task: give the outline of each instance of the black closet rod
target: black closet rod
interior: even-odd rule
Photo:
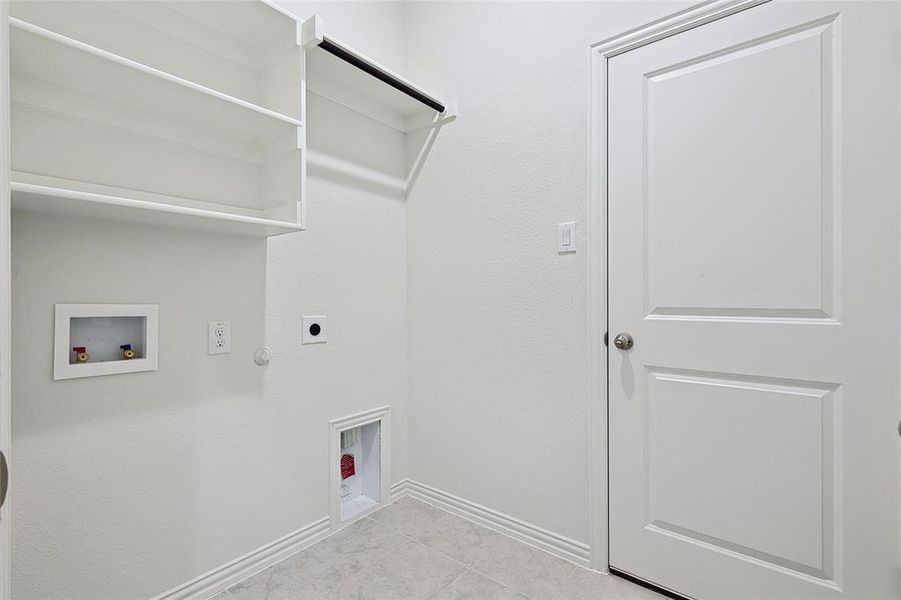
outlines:
[[[443,104],[415,89],[402,80],[381,70],[368,62],[349,52],[339,45],[332,42],[327,37],[323,37],[319,47],[407,95],[437,111],[442,114],[446,108]]]

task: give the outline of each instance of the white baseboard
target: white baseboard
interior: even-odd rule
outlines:
[[[436,506],[462,517],[584,567],[590,568],[590,550],[588,544],[574,540],[502,513],[410,479],[406,479],[391,486],[392,501],[408,495]]]
[[[416,481],[405,479],[391,486],[391,501],[407,496],[411,496],[481,525],[584,567],[590,568],[590,553],[588,545],[453,495]],[[193,600],[206,599],[323,539],[334,532],[330,529],[330,519],[326,516],[294,532],[211,571],[156,596],[152,600]]]
[[[208,598],[290,556],[317,542],[330,534],[329,517],[326,516],[298,530],[198,577],[156,596],[153,600],[191,600]]]
[[[409,494],[410,490],[411,480],[408,479],[404,479],[392,485],[390,490],[392,502],[401,498]]]

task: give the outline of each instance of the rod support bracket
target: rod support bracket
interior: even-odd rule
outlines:
[[[324,38],[323,19],[318,15],[314,15],[301,23],[298,43],[304,48],[317,46],[322,43]]]

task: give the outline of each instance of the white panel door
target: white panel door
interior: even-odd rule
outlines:
[[[898,2],[775,2],[748,9],[609,59],[608,98],[610,566],[699,599],[901,599],[898,548],[898,220],[898,54],[894,40],[901,22]],[[625,351],[614,348],[613,335],[631,333],[635,346]]]

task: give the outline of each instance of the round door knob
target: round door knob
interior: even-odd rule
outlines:
[[[633,347],[634,343],[633,338],[629,334],[625,333],[620,333],[615,336],[613,341],[615,347],[621,350],[628,350]]]

